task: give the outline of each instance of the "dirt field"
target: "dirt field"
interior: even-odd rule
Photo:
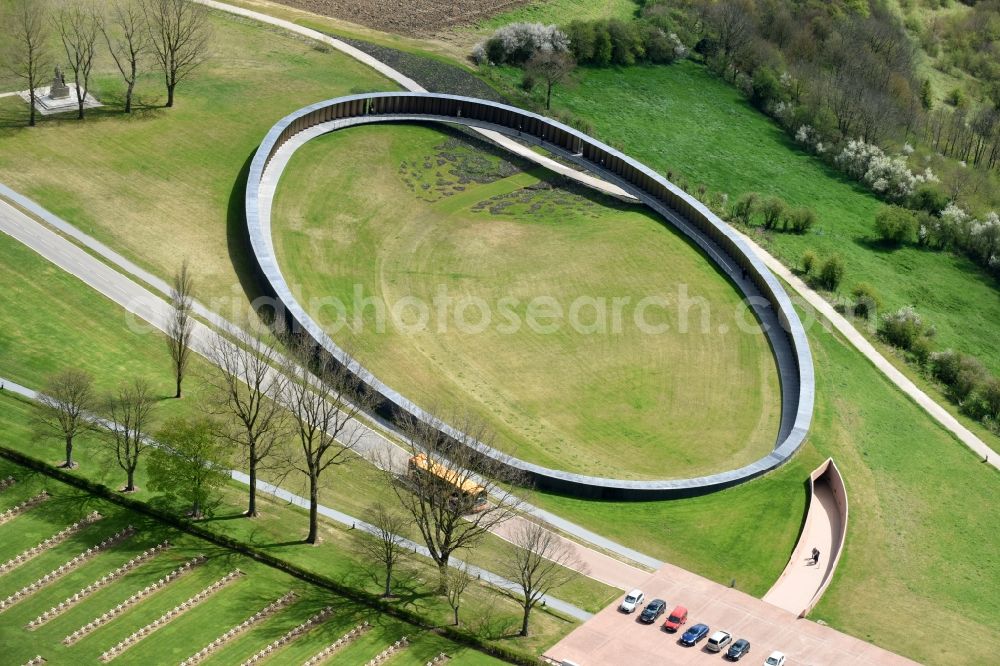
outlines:
[[[412,36],[427,36],[458,25],[466,25],[527,2],[529,0],[276,0],[282,4],[347,21],[382,31]]]

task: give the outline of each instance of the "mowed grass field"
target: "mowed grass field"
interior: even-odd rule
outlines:
[[[775,234],[765,244],[789,266],[798,266],[802,253],[811,247],[823,257],[838,253],[844,257],[847,271],[840,291],[846,296],[858,281],[871,283],[883,298],[885,312],[910,304],[936,328],[939,348],[952,347],[977,356],[996,373],[1000,373],[1000,336],[996,335],[1000,314],[1000,291],[996,282],[966,259],[912,247],[886,252],[874,243],[874,216],[881,201],[801,149],[774,123],[750,106],[735,88],[710,74],[704,67],[687,60],[671,66],[593,69],[583,67],[576,72],[577,83],[557,87],[553,93],[553,108],[565,108],[593,123],[594,135],[664,173],[670,170],[687,180],[691,189],[703,183],[713,191],[728,193],[731,202],[747,190],[781,197],[794,206],[809,206],[817,212],[817,224],[807,235]],[[519,83],[519,70],[507,70],[502,74],[513,84]]]
[[[845,477],[850,505],[846,550],[831,585],[810,617],[925,664],[983,664],[983,653],[944,638],[940,631],[983,638],[990,643],[1000,639],[1000,601],[995,592],[1000,570],[996,524],[1000,517],[1000,473],[983,463],[902,394],[840,338],[817,325],[808,332],[816,365],[817,405],[808,443],[787,465],[757,481],[705,497],[660,503],[589,502],[549,495],[538,496],[536,503],[609,537],[633,543],[640,534],[642,550],[670,562],[760,596],[764,594],[782,570],[796,538],[805,507],[808,472],[831,455]],[[759,538],[759,530],[767,528],[772,541]]]
[[[99,58],[91,90],[107,107],[89,112],[85,122],[78,122],[72,114],[43,119],[36,128],[26,128],[27,107],[19,98],[0,98],[0,181],[30,197],[160,276],[169,277],[187,257],[202,300],[218,300],[217,309],[228,315],[247,300],[242,285],[255,296],[249,282],[242,213],[246,169],[255,149],[272,124],[296,108],[325,99],[363,90],[395,90],[396,86],[367,67],[322,45],[219,12],[211,12],[212,37],[210,58],[178,87],[174,109],[165,109],[162,76],[148,71],[137,84],[138,109],[129,117],[121,112],[122,85],[110,57]]]
[[[81,552],[131,524],[136,533],[0,612],[0,635],[4,663],[20,664],[39,654],[50,664],[96,663],[101,653],[237,568],[245,574],[118,656],[113,663],[132,664],[180,662],[286,593],[296,593],[291,603],[232,639],[204,662],[212,664],[238,664],[326,607],[331,606],[334,614],[271,656],[280,663],[301,663],[359,624],[367,620],[372,628],[333,657],[328,663],[361,664],[404,635],[412,644],[392,659],[394,664],[420,665],[443,651],[452,656],[454,663],[475,665],[500,664],[498,660],[455,644],[433,633],[364,607],[254,561],[77,490],[1,459],[0,478],[14,476],[18,482],[0,493],[0,512],[46,489],[51,498],[0,526],[0,561],[5,561],[32,547],[91,512],[98,511],[103,518],[23,564],[0,575],[0,596],[5,597],[41,578]],[[199,554],[208,560],[131,607],[127,611],[68,647],[62,639]],[[150,548],[169,540],[170,546],[30,632],[24,625]]]
[[[780,410],[779,384],[770,348],[731,284],[698,252],[674,231],[640,209],[563,189],[549,189],[541,171],[504,171],[497,158],[448,134],[418,126],[357,128],[315,139],[294,154],[279,186],[273,215],[275,243],[282,271],[308,310],[377,377],[421,406],[453,413],[470,410],[495,430],[500,449],[542,465],[594,475],[634,478],[677,478],[738,467],[765,455],[773,447]],[[558,306],[560,315],[532,318],[534,299],[547,299]],[[662,298],[664,304],[642,308],[643,299]],[[346,305],[341,313],[330,298]]]

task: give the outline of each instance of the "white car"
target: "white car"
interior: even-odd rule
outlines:
[[[728,646],[732,640],[731,634],[728,632],[720,630],[711,635],[706,645],[706,649],[712,652],[719,652]]]
[[[769,656],[764,663],[767,666],[784,666],[786,659],[785,655],[779,651],[773,651]]]
[[[619,610],[625,613],[633,613],[637,608],[643,604],[644,600],[644,595],[642,591],[637,589],[634,589],[627,594],[620,605]]]

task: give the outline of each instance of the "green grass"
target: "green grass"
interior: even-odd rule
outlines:
[[[187,385],[188,397],[180,401],[166,398],[172,396],[173,383],[164,335],[132,328],[124,310],[7,236],[0,236],[0,277],[9,288],[0,293],[0,350],[5,361],[0,366],[0,375],[32,388],[41,387],[48,374],[69,366],[83,368],[93,373],[99,393],[113,390],[120,381],[144,376],[163,398],[157,405],[155,414],[157,424],[174,415],[187,416],[202,415],[205,396],[204,379],[210,368],[200,356],[193,356]],[[330,480],[321,494],[321,502],[353,515],[361,515],[375,500],[395,501],[379,475],[367,464],[355,459],[348,470],[332,470]],[[23,403],[12,401],[18,408],[21,425],[7,424],[16,431],[18,448],[43,460],[58,461],[61,455],[59,440],[38,438],[29,426],[32,417]],[[581,579],[565,589],[563,597],[594,612],[604,606],[618,591],[589,579]],[[118,487],[124,479],[122,470],[104,454],[98,457],[74,455],[86,475],[98,475],[101,482]],[[482,566],[499,562],[506,550],[500,539],[489,537],[481,549]],[[285,485],[304,497],[307,493],[300,475],[263,474],[265,479]],[[275,528],[277,534],[284,530],[286,538],[296,536],[305,526],[304,516]],[[241,505],[245,493],[232,489],[232,504]],[[289,442],[288,454],[295,454],[294,444]]]
[[[818,225],[807,235],[775,234],[767,244],[786,264],[796,266],[803,251],[810,247],[825,257],[837,252],[845,258],[847,271],[841,290],[846,294],[860,280],[875,285],[889,311],[910,304],[937,327],[938,345],[943,348],[953,347],[980,357],[994,373],[1000,374],[1000,336],[996,336],[996,322],[1000,321],[1000,292],[995,281],[966,259],[912,247],[888,252],[872,243],[874,213],[882,203],[859,186],[796,147],[780,127],[752,108],[735,88],[711,75],[705,68],[687,60],[668,67],[580,69],[578,85],[557,87],[553,94],[553,108],[565,108],[594,124],[594,135],[664,173],[670,170],[686,178],[692,189],[701,182],[714,191],[728,192],[731,201],[747,190],[777,195],[795,206],[810,206],[817,211]],[[517,71],[501,73],[511,85],[519,81]]]
[[[1000,639],[1000,603],[990,583],[1000,575],[996,532],[998,475],[944,431],[840,338],[815,325],[809,333],[818,376],[816,413],[807,445],[791,462],[762,479],[706,497],[662,503],[596,503],[542,495],[536,502],[562,516],[725,584],[734,578],[738,587],[760,597],[783,568],[794,543],[804,508],[807,474],[828,455],[833,457],[845,478],[851,509],[845,554],[830,588],[810,617],[921,662],[931,664],[978,664],[981,658],[928,632],[912,631],[933,616],[936,626],[954,627],[963,634]]]
[[[329,604],[336,610],[333,616],[284,650],[282,655],[303,661],[360,622],[367,619],[374,628],[350,649],[358,662],[364,662],[403,634],[410,638],[412,645],[392,662],[416,666],[445,650],[457,664],[476,665],[501,663],[481,653],[457,645],[431,632],[373,611],[249,559],[183,533],[5,461],[0,461],[0,475],[14,474],[19,483],[0,494],[0,509],[45,489],[52,495],[51,500],[0,527],[0,548],[5,559],[96,509],[105,518],[17,569],[0,576],[0,592],[5,596],[40,577],[129,523],[137,528],[137,534],[2,612],[0,630],[5,663],[23,663],[40,653],[50,664],[95,663],[101,652],[237,567],[246,574],[192,610],[181,615],[115,659],[124,664],[159,663],[182,660],[289,590],[296,591],[297,599],[213,656],[211,663],[234,663],[247,657]],[[208,561],[70,647],[61,644],[62,638],[199,553],[208,556]],[[117,567],[130,557],[167,539],[171,547],[30,633],[23,627],[28,621]]]
[[[228,316],[246,301],[244,294],[256,296],[256,286],[250,283],[243,229],[242,206],[245,176],[252,154],[271,124],[303,105],[361,90],[394,90],[397,86],[352,59],[283,31],[212,11],[212,57],[178,88],[175,108],[161,108],[165,96],[159,76],[149,71],[137,85],[139,108],[130,118],[121,113],[120,84],[109,58],[100,62],[91,91],[108,106],[91,112],[83,123],[66,116],[41,120],[38,128],[26,129],[26,106],[18,99],[0,99],[0,181],[36,200],[160,276],[171,276],[185,256],[190,260],[199,296]]]
[[[742,309],[737,290],[679,234],[638,208],[559,189],[538,190],[540,171],[517,172],[482,184],[465,180],[480,149],[426,127],[364,127],[318,138],[295,153],[282,179],[274,210],[276,252],[285,277],[300,293],[300,301],[337,341],[356,351],[361,363],[390,386],[426,408],[444,405],[447,411],[472,410],[496,431],[498,447],[535,463],[589,474],[638,478],[682,477],[737,467],[763,456],[773,447],[781,403],[777,375],[767,341],[757,330],[742,332],[737,324]],[[565,313],[556,331],[532,330],[526,305],[536,298],[555,298]],[[461,299],[482,299],[492,318],[483,326],[463,329],[457,322]],[[636,304],[651,296],[667,298],[669,306],[648,309],[648,322],[670,326],[668,332],[650,333],[635,323]],[[588,327],[594,322],[597,299],[606,305],[602,330],[574,327],[568,313],[577,299],[585,304],[578,321]],[[415,297],[429,309],[426,326],[409,328],[419,317],[396,306]],[[380,322],[374,305],[364,305],[353,297],[360,290],[390,313]],[[516,326],[509,326],[502,299],[515,299]],[[364,168],[353,170],[340,166],[364,152]],[[453,299],[443,317],[435,299],[446,293]],[[626,298],[619,325],[614,324],[613,302]],[[339,316],[330,299],[346,304],[346,316]],[[466,320],[476,325],[483,315],[473,308]],[[708,303],[686,310],[684,298]],[[711,314],[705,331],[700,316]]]

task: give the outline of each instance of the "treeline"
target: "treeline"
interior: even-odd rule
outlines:
[[[574,21],[564,28],[569,40],[569,47],[578,63],[596,66],[618,65],[627,66],[639,63],[668,64],[687,55],[688,51],[676,33],[667,30],[655,20],[648,19],[628,22],[616,19],[588,21]]]

